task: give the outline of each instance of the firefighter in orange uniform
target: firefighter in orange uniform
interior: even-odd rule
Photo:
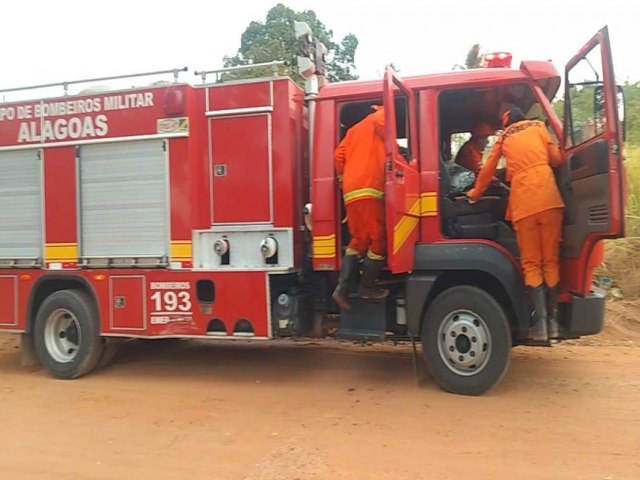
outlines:
[[[532,312],[532,326],[529,333],[531,340],[542,342],[559,337],[557,317],[557,301],[559,277],[559,254],[564,204],[556,184],[552,168],[562,165],[563,159],[559,148],[552,140],[543,121],[525,120],[523,112],[518,108],[511,108],[502,115],[503,131],[500,135],[477,179],[475,187],[466,194],[472,202],[478,200],[491,182],[500,157],[504,156],[506,160],[507,181],[511,181],[511,190],[506,217],[513,223],[520,252],[526,286],[528,290]]]
[[[460,149],[455,158],[455,163],[473,172],[477,175],[481,169],[482,165],[483,152],[486,147],[489,136],[494,134],[494,130],[488,125],[484,123],[479,123],[473,128],[471,137]]]
[[[385,155],[384,140],[384,107],[374,106],[375,111],[351,127],[335,151],[335,166],[338,177],[342,184],[342,190],[351,240],[342,261],[342,267],[336,288],[332,296],[333,300],[343,309],[349,309],[348,296],[352,281],[356,274],[360,258],[364,257],[363,272],[357,294],[362,298],[377,299],[386,297],[388,290],[373,286],[385,262],[384,189],[384,159]]]

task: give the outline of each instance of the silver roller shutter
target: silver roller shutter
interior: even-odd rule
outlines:
[[[11,259],[27,258],[32,259],[40,258],[42,254],[42,207],[41,164],[38,151],[33,150],[0,152],[0,258]]]
[[[168,236],[167,157],[162,140],[153,140],[81,146],[79,154],[80,164],[80,202],[81,256],[85,258],[98,257],[116,258],[135,257],[163,257],[168,255]]]

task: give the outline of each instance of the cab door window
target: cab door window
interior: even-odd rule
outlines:
[[[606,123],[605,111],[603,107],[604,101],[602,55],[598,44],[568,72],[568,98],[566,98],[565,113],[568,127],[565,132],[565,147],[570,148],[582,144],[602,134]]]

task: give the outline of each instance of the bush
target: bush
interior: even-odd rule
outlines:
[[[625,152],[626,159],[625,164],[627,176],[627,187],[628,191],[627,208],[627,214],[626,235],[630,237],[636,237],[640,236],[640,148],[633,146],[627,146]]]

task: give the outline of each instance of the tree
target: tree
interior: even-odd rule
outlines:
[[[474,44],[469,51],[466,58],[465,65],[467,69],[479,68],[481,65],[480,44]]]
[[[288,63],[280,69],[280,73],[290,75],[298,84],[303,84],[304,80],[297,74],[297,41],[294,35],[294,21],[302,21],[307,22],[313,32],[313,36],[323,43],[328,50],[329,59],[326,65],[327,75],[330,81],[350,80],[358,78],[355,72],[355,55],[358,44],[358,39],[354,34],[350,33],[344,37],[340,43],[336,43],[333,38],[333,31],[327,28],[317,17],[313,10],[305,10],[301,12],[296,12],[282,4],[278,4],[270,9],[264,22],[252,21],[242,34],[240,48],[234,56],[224,56],[224,67],[252,64],[282,60]],[[267,75],[270,73],[269,69],[256,69],[248,71],[229,74],[224,78],[244,78]]]
[[[452,68],[453,71],[457,69],[461,70],[468,69],[480,68],[482,63],[482,57],[480,53],[480,44],[474,44],[468,52],[467,55],[464,66],[456,63]]]
[[[399,73],[402,71],[397,67],[396,66],[393,62],[390,62],[389,65],[394,71],[394,72]]]
[[[624,118],[626,125],[626,143],[633,145],[640,145],[640,82],[632,83],[626,81],[623,86],[625,101],[625,107]],[[571,97],[574,122],[593,117],[594,113],[593,102],[593,93],[588,89],[582,89],[582,96],[572,91]],[[562,119],[564,115],[564,98],[558,98],[553,103],[553,107],[558,117]]]

